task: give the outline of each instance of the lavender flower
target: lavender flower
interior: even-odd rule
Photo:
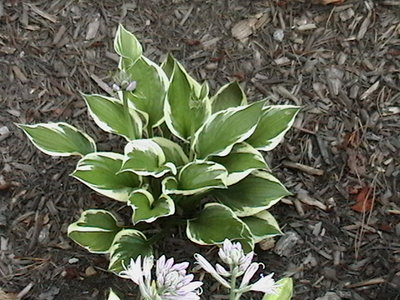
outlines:
[[[278,286],[273,278],[273,273],[261,278],[256,282],[252,284],[249,284],[250,280],[258,270],[261,264],[256,262],[251,263],[254,256],[254,252],[251,252],[245,255],[240,243],[233,243],[226,238],[218,253],[222,262],[229,266],[229,270],[225,269],[222,265],[216,264],[215,268],[202,256],[199,254],[195,254],[195,258],[200,266],[224,286],[231,289],[231,299],[238,299],[244,293],[250,291],[257,291],[262,292],[265,294],[276,294]],[[243,275],[243,276],[240,286],[236,288],[236,279]],[[230,279],[224,279],[228,277]]]
[[[114,77],[113,76],[115,82],[112,85],[113,90],[117,92],[121,91],[126,91],[131,92],[135,90],[137,86],[137,82],[134,80],[132,80],[131,76],[127,73],[125,71],[121,70],[122,71],[117,72]]]
[[[186,262],[175,264],[173,258],[166,260],[165,256],[161,256],[156,263],[155,280],[151,280],[151,272],[154,262],[153,256],[145,257],[142,262],[141,255],[135,260],[131,259],[130,264],[125,271],[121,272],[120,276],[130,279],[139,286],[140,292],[142,296],[145,300],[199,300],[199,288],[203,283],[199,281],[193,281],[194,276],[191,274],[187,275],[186,270],[189,264]]]
[[[125,90],[131,92],[135,90],[137,85],[137,82],[136,81],[132,81],[126,86]]]
[[[112,89],[117,92],[121,90],[120,86],[115,83],[113,84],[112,85]]]

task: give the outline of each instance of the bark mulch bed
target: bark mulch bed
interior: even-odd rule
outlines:
[[[257,257],[276,277],[291,276],[295,279],[295,299],[375,299],[400,300],[400,4],[397,0],[366,1],[348,0],[339,5],[319,5],[307,0],[203,1],[176,0],[166,1],[75,1],[71,0],[41,1],[0,0],[0,299],[19,299],[16,294],[25,299],[105,299],[106,290],[114,286],[137,300],[132,284],[105,272],[107,261],[101,256],[87,253],[67,238],[65,229],[84,209],[97,207],[118,210],[118,204],[97,195],[69,176],[74,167],[75,159],[53,159],[34,148],[14,123],[33,123],[53,121],[66,121],[96,136],[100,149],[121,148],[120,140],[99,132],[89,118],[78,91],[106,93],[117,63],[112,44],[117,25],[121,23],[135,33],[144,46],[145,55],[158,62],[170,51],[200,80],[208,80],[212,90],[232,80],[240,81],[251,100],[266,98],[273,104],[298,104],[303,108],[284,143],[267,155],[276,174],[294,194],[272,208],[286,235],[273,241],[267,241],[256,249]],[[202,248],[181,239],[179,234],[160,243],[158,251],[179,260],[190,259],[196,251],[208,251],[215,256],[215,249]],[[202,299],[221,299],[222,291],[208,282]]]

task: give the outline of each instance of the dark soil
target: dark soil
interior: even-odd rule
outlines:
[[[256,249],[257,259],[265,264],[267,272],[275,272],[275,277],[292,276],[295,280],[295,299],[400,299],[400,5],[398,1],[368,1],[348,0],[338,6],[314,4],[307,0],[202,1],[198,0],[78,1],[68,0],[40,1],[0,0],[0,291],[0,300],[3,293],[21,293],[24,299],[105,299],[110,286],[122,291],[132,299],[138,299],[133,284],[106,272],[107,261],[104,257],[86,252],[67,238],[67,225],[77,219],[82,210],[90,208],[120,209],[118,204],[97,195],[69,176],[74,167],[75,159],[54,159],[38,151],[14,124],[65,121],[89,132],[97,139],[100,149],[120,148],[121,141],[100,132],[88,117],[79,92],[102,93],[101,82],[109,84],[117,66],[113,52],[113,40],[118,23],[122,23],[137,36],[144,46],[146,56],[159,63],[171,51],[197,79],[209,81],[212,91],[231,80],[239,80],[251,100],[268,98],[271,103],[302,105],[302,111],[284,142],[267,156],[276,174],[294,195],[287,198],[271,210],[279,221],[286,235],[268,250]],[[175,257],[178,261],[191,260],[195,252],[209,252],[211,258],[216,258],[216,249],[192,244],[178,232],[160,243],[156,252]],[[221,299],[222,292],[207,277],[202,299]],[[367,209],[352,207],[357,201],[373,206]],[[295,238],[292,244],[284,243],[288,236]]]

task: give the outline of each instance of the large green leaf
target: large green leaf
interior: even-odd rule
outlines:
[[[174,177],[167,177],[163,182],[163,190],[167,194],[192,195],[202,193],[211,189],[218,188],[227,188],[225,183],[227,176],[227,170],[221,165],[213,162],[205,161],[194,161],[184,166],[179,172],[177,181]]]
[[[117,173],[120,171],[124,157],[123,155],[117,153],[107,152],[98,152],[94,153],[91,153],[85,156],[79,161],[75,170],[71,175],[99,193],[106,196],[119,201],[127,201],[131,192],[139,187],[141,183],[141,180],[139,176],[131,172]]]
[[[212,114],[219,111],[224,110],[230,107],[235,107],[247,104],[247,99],[245,94],[238,82],[235,81],[227,84],[221,87],[217,93],[210,99],[212,103]]]
[[[139,139],[129,142],[125,147],[125,157],[121,168],[121,172],[129,171],[141,176],[149,176],[160,177],[169,172],[176,173],[176,168],[174,164],[170,162],[166,162],[166,158],[162,149],[159,145],[150,139]]]
[[[142,121],[135,109],[129,108],[129,115],[125,115],[123,103],[117,99],[100,95],[88,95],[82,94],[83,97],[87,104],[89,112],[91,116],[99,127],[105,131],[123,136],[128,140],[130,140],[129,136],[133,133],[135,138],[140,138],[142,131]]]
[[[128,204],[133,210],[132,220],[134,224],[143,221],[150,223],[161,217],[168,216],[174,214],[175,210],[175,206],[173,200],[167,195],[162,195],[157,199],[155,200],[152,194],[146,190],[142,189],[138,189],[130,195]]]
[[[263,112],[258,124],[253,134],[249,138],[246,142],[250,144],[257,149],[265,151],[269,151],[276,147],[281,141],[286,133],[294,123],[294,119],[297,114],[299,110],[299,107],[290,105],[277,105],[263,108]]]
[[[252,216],[244,217],[240,219],[247,224],[254,238],[255,244],[267,238],[282,234],[279,226],[275,218],[268,211],[264,210]]]
[[[131,229],[123,229],[116,235],[109,252],[110,252],[110,260],[108,270],[113,272],[118,273],[124,270],[124,266],[128,265],[131,259],[136,259],[140,254],[142,257],[152,255],[152,250],[150,245],[144,234],[137,230]]]
[[[198,158],[202,159],[210,155],[223,156],[227,155],[231,150],[234,144],[242,142],[252,135],[257,125],[264,103],[263,101],[261,102],[257,102],[249,105],[225,109],[214,114],[209,117],[196,133],[193,143],[194,150]]]
[[[148,121],[148,126],[149,130],[163,122],[164,107],[164,103],[167,93],[169,82],[168,78],[165,73],[160,67],[150,60],[143,56],[134,63],[127,71],[131,78],[137,82],[136,89],[132,92],[126,92],[126,96],[134,105],[137,109],[146,114]]]
[[[133,34],[128,31],[121,25],[119,25],[116,34],[114,41],[114,48],[117,53],[121,56],[120,68],[126,69],[137,61],[141,57],[142,53],[142,47],[139,42]]]
[[[229,207],[240,217],[253,215],[265,209],[267,209],[279,201],[281,198],[290,194],[284,186],[272,175],[266,172],[258,171],[254,171],[253,173],[241,181],[225,190],[215,190],[214,193],[219,201]]]
[[[84,155],[96,151],[96,146],[93,139],[85,133],[66,123],[62,122],[57,123],[37,124],[33,125],[19,124],[16,125],[23,130],[27,136],[36,147],[43,152],[49,155],[56,156]]]
[[[165,101],[164,114],[166,123],[170,131],[176,136],[186,141],[190,138],[203,123],[204,121],[209,115],[211,111],[211,105],[208,97],[201,98],[201,86],[190,77],[179,63],[175,63],[173,73],[169,87],[167,101]]]
[[[161,137],[155,137],[151,139],[151,140],[158,144],[164,152],[166,159],[167,162],[171,162],[177,167],[179,167],[188,163],[189,161],[181,146],[174,142],[165,138]]]
[[[234,146],[231,152],[227,156],[219,157],[210,157],[209,159],[218,163],[222,165],[226,168],[228,172],[227,185],[232,185],[238,182],[247,176],[256,169],[269,169],[261,153],[248,144],[246,143],[241,143]]]
[[[236,216],[230,208],[218,203],[208,203],[200,213],[197,218],[187,221],[187,227],[186,232],[189,239],[196,243],[203,245],[207,245],[222,244],[225,239],[228,239],[232,241],[237,241],[241,243],[245,251],[251,251],[255,245],[250,231],[247,225]]]
[[[68,230],[68,236],[75,242],[81,246],[94,253],[107,253],[111,246],[116,235],[121,229],[115,217],[108,211],[96,209],[91,209],[83,212],[77,221],[69,225]]]
[[[292,299],[293,293],[293,280],[294,279],[286,277],[288,278],[283,278],[275,283],[279,286],[276,294],[265,294],[265,296],[261,299],[264,300],[288,300]]]

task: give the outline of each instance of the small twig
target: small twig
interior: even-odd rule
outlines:
[[[32,282],[28,284],[23,290],[18,293],[17,297],[18,299],[22,299],[23,297],[27,295],[32,288],[34,284],[32,283],[34,282]]]
[[[299,189],[297,192],[297,198],[302,202],[306,204],[311,206],[315,206],[325,211],[327,210],[327,206],[323,203],[310,197],[308,194],[308,192],[302,189]]]
[[[31,10],[43,18],[48,20],[53,23],[57,23],[58,22],[57,17],[49,14],[41,10],[33,4],[25,4],[31,8]]]
[[[282,162],[283,165],[290,168],[297,169],[303,172],[313,175],[322,176],[324,173],[324,171],[313,167],[298,163],[293,162],[286,160]]]
[[[346,286],[348,288],[356,288],[365,286],[374,285],[378,284],[385,283],[385,279],[381,278],[376,278],[372,279],[364,281]]]
[[[182,19],[179,25],[182,26],[183,26],[185,22],[186,22],[190,15],[194,7],[195,6],[191,5],[184,17]]]
[[[102,80],[97,76],[94,74],[90,74],[91,79],[96,82],[97,85],[106,92],[110,95],[112,95],[113,97],[114,93],[113,90]]]

